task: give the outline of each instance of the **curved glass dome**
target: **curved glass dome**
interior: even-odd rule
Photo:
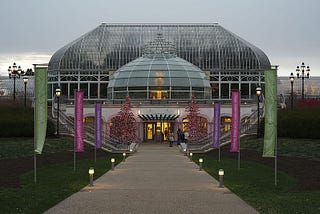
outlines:
[[[231,100],[231,90],[237,89],[241,90],[242,99],[251,99],[255,97],[255,87],[264,85],[264,70],[271,67],[269,59],[262,50],[229,31],[216,23],[207,24],[115,24],[102,23],[101,25],[71,42],[54,53],[50,60],[48,67],[49,100],[54,99],[55,89],[59,86],[67,100],[73,100],[75,90],[85,90],[85,99],[92,101],[101,101],[106,99],[108,94],[113,96],[116,91],[108,92],[109,80],[114,72],[125,65],[140,57],[153,54],[154,50],[145,49],[145,45],[153,41],[160,32],[166,41],[170,41],[167,48],[167,54],[174,55],[191,63],[204,71],[211,84],[212,99]],[[147,91],[144,97],[149,97],[153,86],[148,86]],[[174,98],[176,88],[166,96]],[[154,43],[159,48],[156,53],[163,48]],[[126,89],[130,94],[132,90]],[[165,57],[168,62],[169,57]],[[189,86],[193,87],[191,82]],[[168,80],[163,77],[164,81]]]
[[[58,50],[52,57],[49,63],[49,72],[53,72],[56,70],[68,70],[81,69],[84,73],[88,70],[117,70],[122,66],[135,59],[142,56],[142,48],[147,43],[155,38],[158,32],[162,33],[165,39],[172,41],[177,50],[177,55],[204,70],[252,70],[270,68],[270,63],[268,57],[258,48],[236,35],[216,23],[210,24],[108,24],[104,23],[96,28]]]
[[[133,61],[125,65],[115,72],[109,81],[108,92],[108,98],[113,100],[122,99],[126,96],[129,95],[131,99],[180,99],[189,100],[193,94],[196,99],[210,99],[211,95],[211,88],[204,72],[197,67],[183,59],[177,57],[172,54],[152,54],[148,53],[148,54]]]

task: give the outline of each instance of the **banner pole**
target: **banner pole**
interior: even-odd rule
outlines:
[[[36,165],[36,124],[35,126],[36,122],[36,105],[37,107],[36,102],[36,93],[35,95],[36,89],[36,78],[34,78],[34,106],[34,183],[36,184],[37,181],[36,176],[37,176],[36,169],[37,168]],[[34,64],[34,72],[36,72],[36,64]]]
[[[239,141],[238,146],[239,144],[238,149],[238,171],[240,171],[240,138]]]
[[[277,116],[276,117],[276,125],[275,134],[276,132],[275,137],[275,186],[277,186],[277,131],[278,115],[278,109],[276,112]],[[278,66],[275,66],[276,76],[276,80],[277,78],[277,72]],[[276,95],[277,95],[277,91],[278,91],[276,86]],[[276,104],[277,102],[277,97],[276,98]]]
[[[75,173],[76,170],[76,153],[75,148],[76,150],[75,145],[74,143],[74,168],[73,166],[74,170]]]

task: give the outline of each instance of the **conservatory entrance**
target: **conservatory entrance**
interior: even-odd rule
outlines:
[[[168,140],[170,131],[174,131],[174,125],[175,121],[179,116],[180,115],[168,114],[154,114],[156,115],[150,114],[144,114],[146,115],[140,114],[142,115],[137,115],[144,121],[143,124],[143,141],[146,142],[156,142],[154,143],[163,142],[167,142]]]

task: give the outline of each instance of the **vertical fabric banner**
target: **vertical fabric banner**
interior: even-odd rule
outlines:
[[[220,144],[220,125],[221,121],[220,114],[220,104],[219,102],[215,102],[214,105],[214,122],[213,139],[213,147],[215,148],[219,148]]]
[[[83,115],[83,106],[84,92],[82,91],[76,91],[75,104],[75,146],[76,152],[84,152],[84,134]]]
[[[240,95],[239,91],[232,91],[232,118],[231,137],[231,143],[230,152],[239,152],[240,125]]]
[[[275,145],[277,138],[277,70],[275,69],[271,69],[269,70],[265,70],[264,75],[265,73],[265,128],[264,133],[268,133],[264,135],[264,140],[263,157],[273,157],[275,156],[274,151],[275,153]]]
[[[41,155],[44,144],[46,136],[47,124],[47,67],[37,67],[35,64],[35,119],[35,152]]]
[[[102,116],[102,110],[101,112],[102,107],[101,103],[96,103],[95,106],[95,134],[96,144],[96,148],[101,148],[102,146],[102,126],[101,122]]]

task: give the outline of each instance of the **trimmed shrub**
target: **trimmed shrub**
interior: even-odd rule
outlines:
[[[0,105],[0,110],[1,114],[0,119],[0,137],[34,137],[34,112],[33,108],[29,107],[25,108],[23,104],[18,102],[17,103],[11,102],[13,103],[7,103]],[[48,120],[47,125],[47,136],[52,136],[55,132],[55,126],[52,121]]]
[[[320,108],[301,108],[297,109],[290,110],[292,109],[280,110],[278,112],[278,127],[277,131],[278,137],[293,138],[297,138],[320,139],[320,133],[319,129],[320,125]],[[264,118],[262,118],[260,126],[260,136],[264,136]]]

